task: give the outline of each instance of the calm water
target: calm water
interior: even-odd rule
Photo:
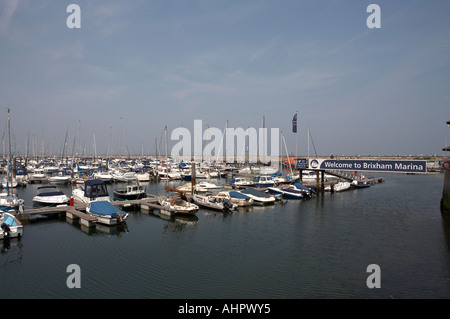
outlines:
[[[450,222],[441,215],[439,204],[442,195],[443,175],[384,175],[386,182],[369,188],[325,195],[305,201],[292,201],[267,207],[256,207],[226,215],[201,209],[194,220],[161,218],[158,212],[132,211],[125,227],[88,230],[78,224],[71,224],[63,218],[43,218],[25,223],[24,238],[12,240],[9,247],[4,246],[0,256],[0,298],[240,298],[450,298]],[[375,263],[381,267],[381,289],[368,289],[366,267]],[[69,274],[66,270],[71,263],[81,267],[81,289],[69,289],[65,283]],[[29,185],[17,190],[29,207],[39,185]],[[147,190],[150,194],[164,194],[163,183],[148,183]],[[69,195],[72,188],[59,187]]]

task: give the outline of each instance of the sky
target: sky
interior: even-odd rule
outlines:
[[[167,125],[169,149],[178,141],[169,140],[173,131],[181,127],[193,131],[195,120],[201,120],[203,125],[224,130],[227,122],[230,128],[261,128],[263,116],[266,128],[277,128],[283,133],[289,153],[300,156],[307,153],[307,130],[311,135],[310,155],[374,155],[447,154],[441,150],[446,145],[450,130],[445,123],[450,119],[450,1],[378,0],[307,0],[131,0],[0,0],[0,133],[5,143],[7,127],[7,108],[11,109],[11,133],[13,153],[31,153],[72,154],[75,145],[86,153],[111,154],[154,154],[156,145],[164,144],[164,129]],[[66,21],[73,12],[66,12],[71,3],[80,7],[80,28],[69,28]],[[380,7],[380,28],[368,28],[367,20],[373,12],[366,8],[373,3]],[[298,112],[298,133],[292,133],[292,117]]]

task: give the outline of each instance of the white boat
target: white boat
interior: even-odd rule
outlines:
[[[90,215],[97,218],[97,222],[105,225],[112,226],[124,223],[128,217],[128,213],[119,209],[113,205],[110,201],[104,201],[96,200],[98,201],[93,201],[87,204],[86,208],[86,212]]]
[[[26,185],[28,182],[28,176],[27,169],[24,167],[20,167],[16,168],[15,178],[17,181],[19,185]]]
[[[223,188],[223,186],[212,183],[205,181],[204,181],[197,183],[194,187],[195,191],[200,192],[204,192],[216,190],[219,190]]]
[[[38,195],[34,196],[32,201],[35,206],[50,206],[69,205],[70,200],[66,194],[59,190],[56,186],[49,185],[47,186],[38,187]]]
[[[18,198],[17,194],[11,193],[0,193],[0,212],[19,212],[23,211],[23,208],[24,200]]]
[[[351,185],[351,183],[349,182],[339,182],[335,184],[334,183],[330,184],[330,186],[325,187],[325,191],[337,192],[344,191],[350,189]]]
[[[164,210],[177,214],[186,215],[195,215],[199,209],[198,205],[189,202],[183,199],[176,195],[171,197],[167,196],[166,197],[158,196],[158,203],[162,206]]]
[[[144,186],[136,185],[126,185],[128,186],[114,189],[114,199],[119,200],[131,200],[144,198],[147,196],[146,193],[146,189]]]
[[[255,182],[250,181],[242,177],[236,177],[232,179],[231,179],[230,183],[232,187],[237,188],[254,187],[256,186]]]
[[[136,179],[140,182],[146,182],[150,181],[150,174],[147,172],[142,171],[138,171],[137,173],[136,171]]]
[[[7,212],[0,212],[0,224],[1,228],[0,235],[0,239],[6,240],[10,238],[18,238],[22,237],[23,233],[23,226],[21,222],[12,214]]]
[[[107,188],[106,182],[94,179],[85,181],[84,187],[75,189],[72,191],[72,195],[75,201],[87,204],[86,205],[86,211],[88,214],[97,218],[97,222],[110,226],[120,224],[126,221],[129,214],[117,208],[112,203]]]
[[[366,188],[370,187],[370,183],[364,180],[353,180],[351,183],[351,187],[358,188]]]
[[[182,177],[181,173],[177,170],[165,167],[160,167],[157,172],[157,176],[162,180],[178,180],[182,179]]]
[[[98,179],[104,181],[108,183],[113,181],[113,177],[110,173],[102,171],[97,171],[92,174],[92,175],[94,179]]]
[[[242,193],[249,196],[250,197],[254,200],[254,204],[261,204],[259,205],[271,204],[275,203],[276,199],[274,196],[265,193],[255,189],[252,188],[248,188],[240,191]]]
[[[226,198],[239,207],[241,207],[252,206],[254,201],[253,200],[250,196],[244,194],[238,191],[222,191],[213,196],[220,198]]]
[[[8,164],[7,175],[5,179],[7,191],[6,193],[0,193],[0,212],[23,212],[23,206],[24,200],[18,198],[17,194],[12,193],[11,188],[14,187],[14,181],[12,173],[12,162],[11,146],[10,146],[8,154],[9,156]],[[11,145],[10,130],[10,111],[8,108],[8,136],[9,144]]]
[[[16,188],[18,185],[19,184],[17,179],[13,178],[6,177],[2,180],[1,185],[4,189],[12,188]]]
[[[84,185],[82,187],[76,188],[72,190],[72,196],[76,202],[83,203],[87,204],[93,201],[110,201],[110,197],[107,188],[106,182],[100,180],[96,180],[88,180],[84,181]]]
[[[49,179],[48,178],[49,183],[56,184],[67,184],[70,182],[71,178],[71,176],[66,173],[66,172],[62,170],[58,170],[54,172],[53,172]]]
[[[43,183],[48,182],[48,176],[45,174],[44,169],[39,168],[35,168],[33,172],[28,174],[28,182],[31,183]]]
[[[254,182],[256,187],[263,188],[276,186],[279,184],[274,180],[273,176],[270,176],[262,175],[254,178],[253,181]]]
[[[124,182],[128,183],[129,182],[133,182],[137,180],[136,175],[134,172],[127,172],[123,173],[117,172],[112,174],[113,180],[116,182]]]
[[[275,194],[281,194],[284,198],[289,199],[299,199],[310,198],[311,196],[311,189],[308,188],[298,183],[296,183],[283,187],[269,187],[268,189],[270,193]]]
[[[218,198],[211,194],[206,194],[202,195],[195,193],[192,196],[193,201],[198,205],[207,208],[219,211],[229,211],[233,210],[237,208],[237,204],[233,203],[229,200],[225,198]]]

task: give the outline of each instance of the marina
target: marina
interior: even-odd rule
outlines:
[[[24,235],[19,239],[13,238],[3,245],[1,256],[1,269],[9,275],[2,280],[1,298],[125,298],[174,298],[211,298],[448,298],[449,286],[449,223],[438,210],[443,180],[442,174],[418,175],[384,174],[384,182],[365,189],[353,189],[343,192],[324,192],[310,199],[277,201],[269,205],[255,205],[243,207],[228,213],[201,208],[193,216],[165,215],[160,213],[160,205],[152,198],[116,202],[121,207],[131,205],[125,210],[130,214],[124,225],[104,226],[92,220],[94,227],[82,224],[82,218],[88,219],[81,206],[67,206],[56,209],[63,211],[54,215],[55,207],[34,209],[26,205],[24,213],[31,213],[28,220],[23,220]],[[82,288],[77,290],[67,288],[65,284],[67,277],[66,266],[77,263],[82,269]],[[380,265],[382,272],[382,289],[368,289],[366,267],[374,263]],[[185,181],[156,182],[145,182],[148,194],[167,194],[165,187],[179,188],[185,185]],[[30,184],[16,189],[17,194],[27,203],[34,195],[39,184]],[[62,185],[58,188],[69,195],[72,190],[72,185]],[[110,193],[119,183],[107,185]],[[81,219],[67,217],[65,213],[72,213]],[[18,280],[28,285],[17,285]]]
[[[166,315],[191,314],[198,317],[230,314],[281,317],[287,312],[286,301],[302,314],[299,299],[450,299],[450,164],[449,129],[450,1],[386,1],[368,4],[342,1],[132,1],[82,1],[68,4],[55,1],[0,0],[1,73],[0,230],[0,299],[28,304],[28,299],[112,300],[116,308],[128,299],[152,300]],[[96,308],[105,314],[100,301]]]

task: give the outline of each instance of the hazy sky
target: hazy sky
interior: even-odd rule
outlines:
[[[6,131],[7,108],[11,109],[13,145],[17,152],[24,152],[28,135],[40,154],[42,139],[48,152],[60,153],[68,129],[68,144],[66,152],[71,153],[74,138],[80,124],[81,143],[89,153],[93,153],[94,135],[98,154],[106,153],[111,136],[111,152],[118,153],[122,134],[121,153],[154,152],[156,138],[159,144],[165,125],[169,135],[177,127],[193,128],[195,120],[202,120],[204,125],[224,129],[227,119],[230,127],[260,127],[264,115],[266,127],[279,128],[285,135],[289,152],[306,154],[306,132],[309,127],[316,151],[321,155],[404,154],[441,153],[450,131],[445,123],[450,119],[450,1],[310,0],[178,0],[120,0],[0,0],[0,133]],[[381,28],[368,29],[366,21],[370,14],[366,10],[370,3],[378,4],[381,10]],[[66,21],[71,13],[65,11],[72,2],[81,8],[81,28],[67,28]],[[291,120],[298,110],[298,136],[292,132]]]

